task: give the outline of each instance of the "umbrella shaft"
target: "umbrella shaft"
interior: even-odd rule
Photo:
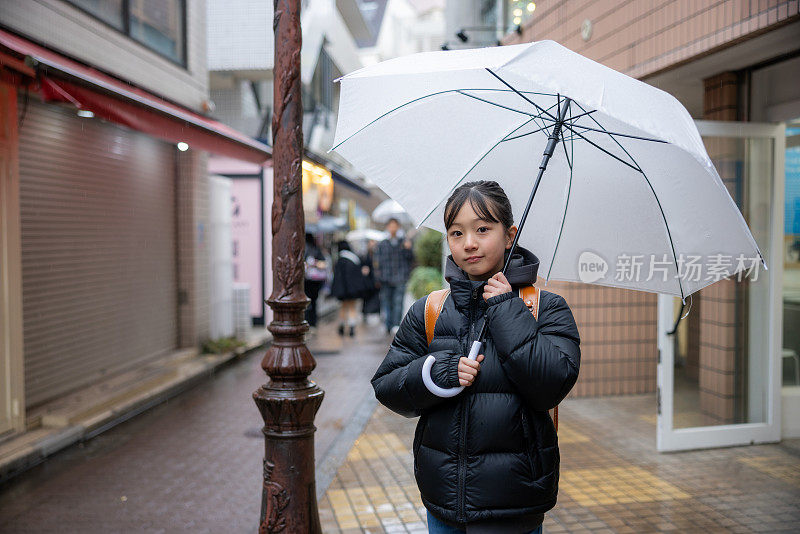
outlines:
[[[507,257],[502,272],[505,275],[518,243],[523,228],[542,177],[550,158],[551,158],[560,139],[561,130],[569,107],[571,102],[571,98],[565,98],[559,110],[559,114],[543,154],[543,157],[535,183],[520,221],[518,228]],[[487,323],[485,320],[477,341],[483,342],[487,332]]]

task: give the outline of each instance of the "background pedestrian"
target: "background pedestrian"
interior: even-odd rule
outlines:
[[[331,292],[341,302],[340,313],[340,322],[338,330],[340,336],[347,334],[351,337],[355,336],[355,331],[357,311],[356,307],[357,299],[362,297],[368,288],[366,278],[362,272],[362,265],[361,260],[351,249],[347,241],[342,240],[337,243],[338,253],[338,258],[335,265]]]
[[[407,282],[412,265],[413,259],[412,245],[410,240],[400,238],[398,234],[400,227],[398,220],[393,218],[387,222],[385,229],[389,233],[389,237],[378,244],[374,259],[375,275],[380,286],[380,293],[381,305],[384,311],[385,324],[387,333],[394,333],[399,325],[403,309],[403,303]]]

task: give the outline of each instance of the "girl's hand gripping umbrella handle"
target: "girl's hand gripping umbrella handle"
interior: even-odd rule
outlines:
[[[447,398],[455,396],[464,390],[464,386],[449,388],[442,388],[435,384],[431,376],[431,369],[435,361],[435,356],[429,355],[423,365],[422,372],[423,382],[429,391],[437,396]],[[468,358],[472,360],[476,360],[480,352],[482,345],[481,341],[477,340],[473,342]]]

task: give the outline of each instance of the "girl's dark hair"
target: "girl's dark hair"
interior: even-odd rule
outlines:
[[[444,218],[445,228],[449,228],[454,222],[457,215],[467,200],[479,218],[490,222],[501,223],[507,229],[514,225],[511,204],[506,194],[500,185],[495,181],[488,181],[483,180],[465,183],[455,189],[445,205]]]
[[[350,245],[349,244],[346,240],[341,240],[337,242],[337,250],[341,252],[341,251],[346,250],[350,251],[351,249]]]

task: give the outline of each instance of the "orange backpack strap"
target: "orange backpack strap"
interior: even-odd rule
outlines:
[[[446,299],[450,292],[449,288],[440,290],[433,291],[427,297],[425,305],[425,313],[424,317],[426,334],[428,345],[430,345],[434,337],[434,328],[442,309]]]
[[[519,291],[519,295],[533,315],[535,319],[538,319],[539,305],[540,289],[534,286],[528,286],[520,289]]]
[[[519,295],[523,300],[525,304],[538,321],[538,317],[540,296],[540,289],[534,286],[528,286],[520,289]],[[558,430],[558,405],[552,410],[550,412],[556,431]]]

